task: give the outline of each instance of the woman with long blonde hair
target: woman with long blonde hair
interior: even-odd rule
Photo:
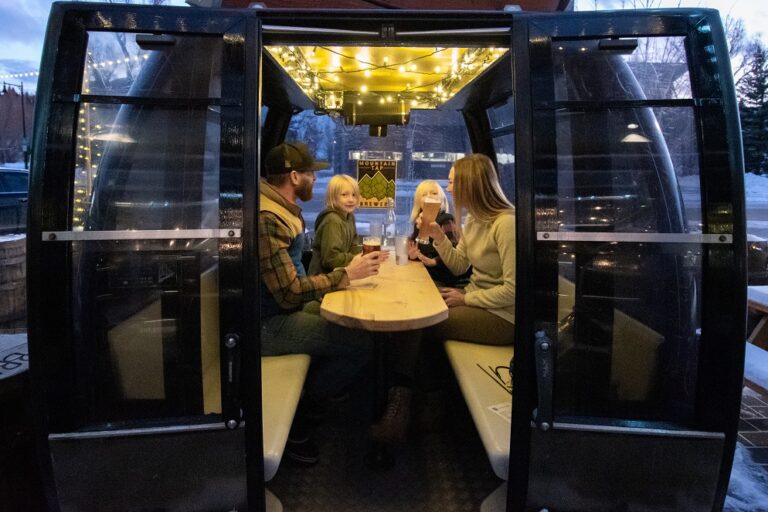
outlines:
[[[484,154],[471,154],[456,161],[450,172],[447,190],[452,193],[456,218],[461,229],[461,238],[456,248],[452,245],[438,224],[433,222],[426,229],[441,259],[454,275],[459,275],[473,268],[469,283],[463,290],[455,288],[440,288],[441,294],[449,308],[449,318],[432,329],[430,337],[457,339],[481,343],[499,345],[511,344],[514,340],[515,280],[515,217],[514,208],[501,189],[496,171],[490,159]]]

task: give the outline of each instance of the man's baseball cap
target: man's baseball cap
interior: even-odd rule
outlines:
[[[271,175],[287,173],[293,170],[300,172],[322,170],[330,167],[329,162],[315,160],[307,145],[299,142],[293,142],[289,143],[283,143],[275,147],[268,152],[265,161],[266,172]]]

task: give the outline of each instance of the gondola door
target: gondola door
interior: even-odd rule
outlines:
[[[736,104],[723,28],[715,10],[674,10],[662,12],[575,13],[517,22],[515,32],[518,147],[518,299],[509,502],[509,510],[590,511],[645,510],[664,511],[709,511],[722,509],[732,461],[738,418],[744,344],[745,270],[743,171]]]
[[[247,352],[241,347],[256,336],[250,321],[255,300],[252,248],[256,185],[258,34],[256,19],[230,11],[124,5],[58,4],[53,5],[40,80],[30,204],[32,211],[29,233],[29,337],[37,406],[49,456],[47,493],[50,510],[178,510],[262,510],[264,501],[259,404],[258,348]],[[253,420],[244,428],[240,375],[246,367],[254,389]],[[246,69],[253,91],[246,95]]]

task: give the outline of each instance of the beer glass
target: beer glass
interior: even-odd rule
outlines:
[[[440,210],[441,200],[430,197],[425,197],[422,202],[421,222],[420,226],[419,233],[416,239],[417,243],[424,244],[429,244],[430,240],[429,237],[422,234],[422,230],[431,223],[436,221],[437,216]]]
[[[381,251],[381,240],[380,236],[376,237],[372,236],[367,236],[363,238],[362,249],[362,254],[366,254],[377,251]]]

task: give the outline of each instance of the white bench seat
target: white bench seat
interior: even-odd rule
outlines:
[[[509,366],[513,353],[513,346],[492,346],[456,341],[446,341],[445,348],[464,397],[469,409],[494,472],[501,479],[508,480],[508,473],[511,424],[488,407],[504,403],[511,403],[511,395],[479,368],[478,364],[487,370],[489,366],[493,368],[500,366]]]
[[[264,480],[269,482],[276,473],[280,464],[289,433],[298,404],[310,362],[310,356],[305,354],[293,354],[280,356],[268,356],[262,357],[262,400],[263,422]]]

